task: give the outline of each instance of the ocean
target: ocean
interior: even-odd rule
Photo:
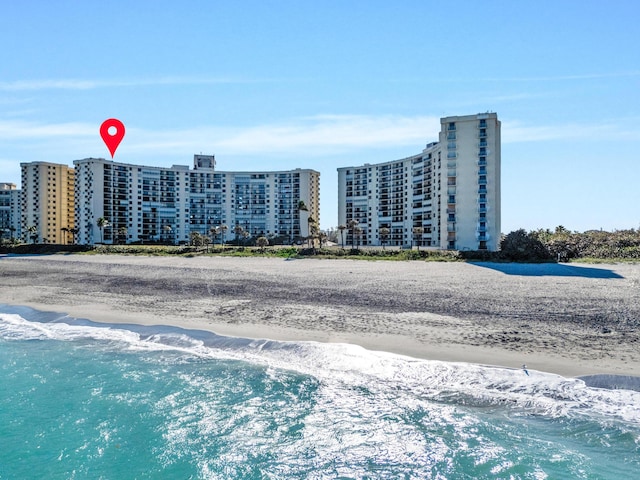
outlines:
[[[640,391],[592,388],[580,380],[541,372],[414,359],[393,354],[373,352],[351,345],[240,339],[169,327],[99,324],[63,315],[0,305],[0,479],[508,479],[640,479]]]

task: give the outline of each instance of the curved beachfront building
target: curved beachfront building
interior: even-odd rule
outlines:
[[[495,113],[441,118],[441,129],[438,142],[429,143],[421,153],[405,158],[377,164],[338,168],[338,222],[342,225],[355,225],[345,232],[348,236],[347,241],[360,245],[388,245],[406,248],[416,245],[444,249],[471,250],[498,250],[500,239],[500,174],[501,152],[500,123]]]

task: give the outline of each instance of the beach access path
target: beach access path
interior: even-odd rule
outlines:
[[[8,256],[0,257],[0,303],[29,306],[41,310],[62,312],[100,322],[176,326],[241,337],[352,343],[369,349],[392,352],[424,359],[478,363],[518,368],[527,363],[528,368],[571,376],[597,374],[640,375],[640,265],[454,263],[236,257],[163,257],[94,255]]]

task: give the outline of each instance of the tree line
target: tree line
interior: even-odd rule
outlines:
[[[600,230],[591,230],[583,232],[571,232],[563,226],[558,226],[553,231],[549,229],[541,229],[530,231],[520,229],[509,233],[502,238],[500,254],[505,260],[522,261],[558,261],[562,262],[577,259],[596,259],[613,260],[617,259],[632,260],[640,260],[640,229],[616,230],[611,232]]]

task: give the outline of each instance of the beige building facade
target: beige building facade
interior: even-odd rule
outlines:
[[[73,242],[73,230],[75,225],[74,196],[75,174],[74,169],[66,165],[43,162],[32,162],[30,163],[21,163],[21,180],[22,186],[20,203],[21,217],[21,231],[23,240],[39,243],[46,243],[65,244]]]

